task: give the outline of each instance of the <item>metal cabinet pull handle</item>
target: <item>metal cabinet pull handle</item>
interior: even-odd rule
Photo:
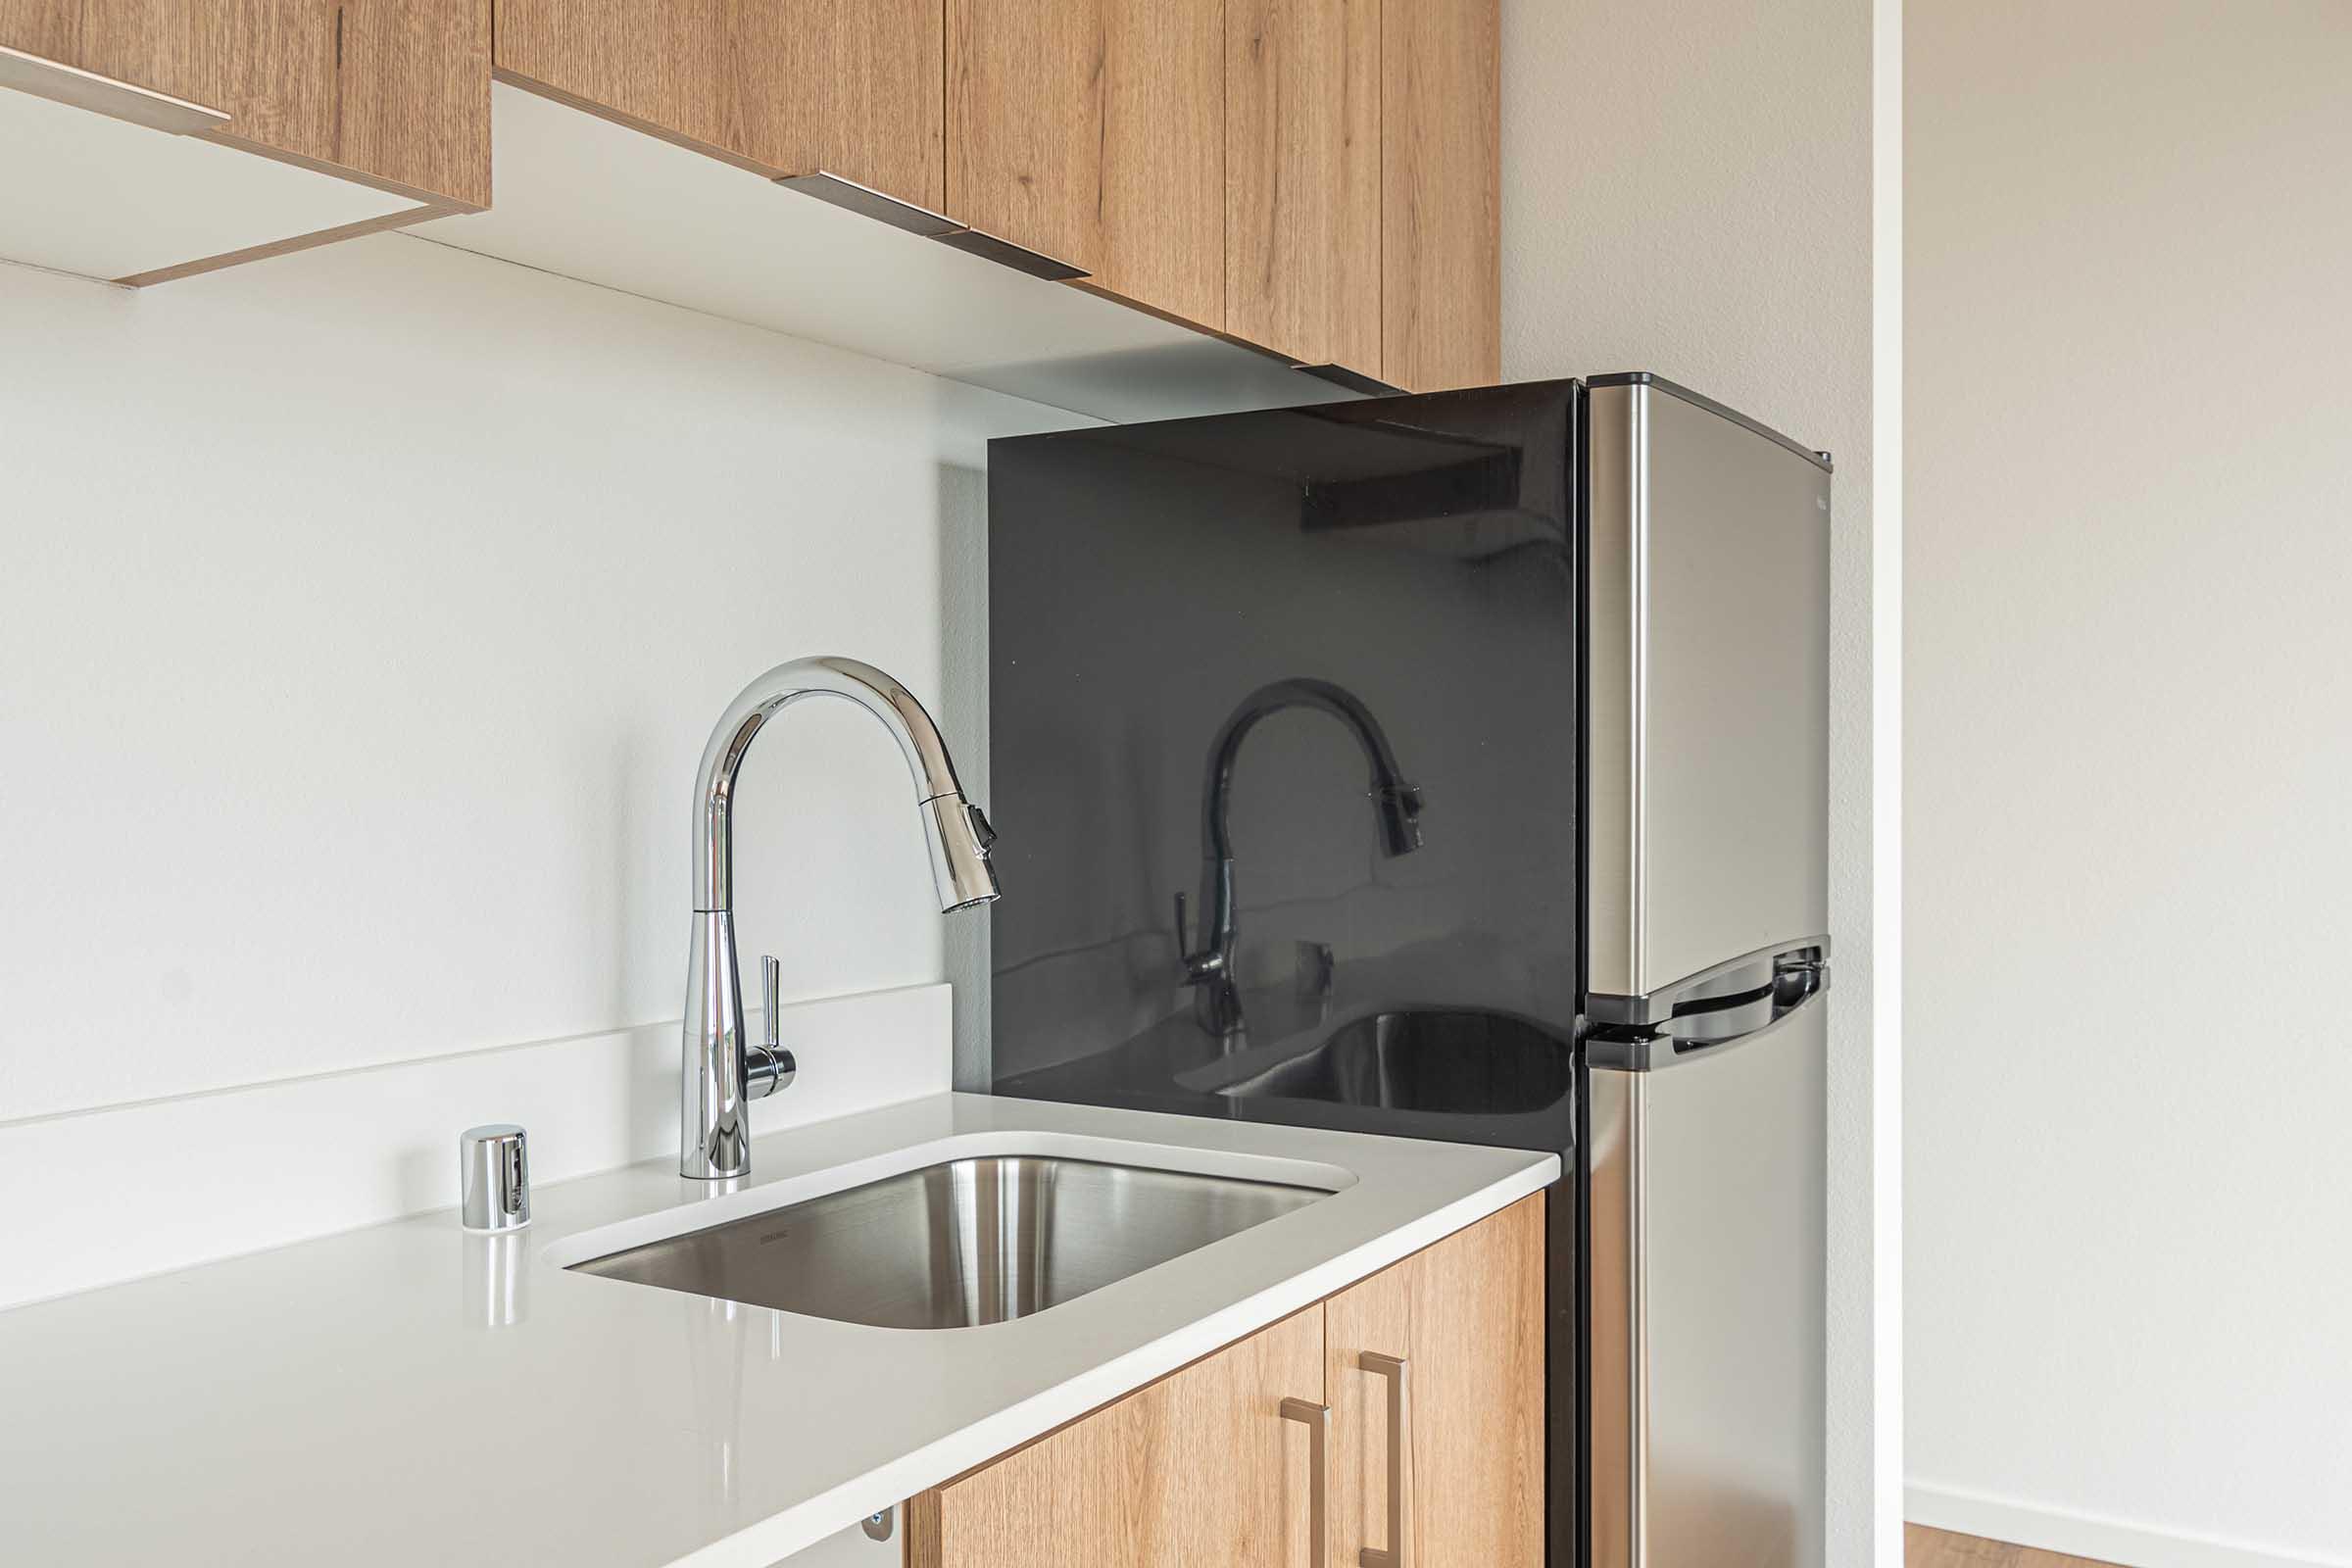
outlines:
[[[1284,1419],[1299,1422],[1307,1427],[1310,1440],[1310,1482],[1309,1500],[1310,1522],[1310,1568],[1325,1568],[1327,1553],[1327,1454],[1330,1406],[1287,1396],[1281,1401],[1280,1412]]]
[[[1364,1546],[1359,1550],[1359,1568],[1404,1568],[1407,1536],[1405,1453],[1409,1441],[1409,1360],[1367,1350],[1358,1355],[1358,1369],[1384,1378],[1388,1384],[1387,1442],[1387,1548]]]

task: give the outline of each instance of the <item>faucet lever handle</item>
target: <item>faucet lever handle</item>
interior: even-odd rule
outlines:
[[[1194,951],[1188,931],[1188,897],[1180,890],[1174,896],[1174,933],[1178,956],[1178,970],[1183,985],[1197,985],[1222,973],[1227,968],[1228,955],[1219,950]]]
[[[778,1049],[780,1042],[780,1027],[778,1015],[780,1006],[780,961],[771,955],[762,955],[760,960],[761,1004],[763,1021],[763,1043],[770,1052]]]
[[[762,1098],[790,1085],[798,1072],[794,1054],[782,1048],[780,1038],[780,963],[773,956],[763,955],[760,959],[763,1046],[749,1053],[747,1065],[748,1093],[751,1098]]]

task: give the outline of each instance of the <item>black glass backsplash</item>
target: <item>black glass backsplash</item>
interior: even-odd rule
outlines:
[[[1573,504],[1575,383],[1556,382],[994,441],[990,458],[990,805],[1004,898],[993,906],[993,1075],[1002,1094],[1566,1149],[1578,977],[1578,555]]]

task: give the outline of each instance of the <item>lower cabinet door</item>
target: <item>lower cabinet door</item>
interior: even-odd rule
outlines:
[[[1323,1407],[1323,1309],[1319,1304],[1261,1331],[955,1481],[910,1499],[906,1511],[907,1568],[1314,1568],[1315,1505],[1322,1500],[1312,1465],[1327,1461],[1328,1416]]]
[[[1324,1387],[1333,1412],[1328,1568],[1543,1568],[1544,1520],[1544,1196],[1538,1193],[1326,1300]]]

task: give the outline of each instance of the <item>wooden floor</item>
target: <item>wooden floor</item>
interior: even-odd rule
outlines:
[[[2095,1560],[1906,1524],[1904,1568],[2113,1568]]]

